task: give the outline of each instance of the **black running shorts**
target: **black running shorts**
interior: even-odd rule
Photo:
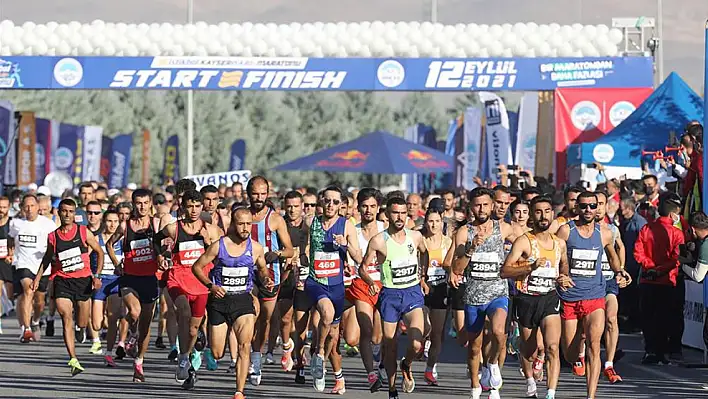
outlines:
[[[557,294],[554,290],[548,293],[549,294],[536,296],[524,294],[518,294],[515,299],[515,304],[516,316],[520,326],[529,329],[540,327],[542,320],[548,316],[560,314],[561,304]]]
[[[444,310],[448,308],[448,286],[444,282],[434,286],[429,286],[430,290],[428,294],[425,297],[425,305],[428,309],[433,310]]]
[[[255,315],[255,309],[253,303],[253,299],[250,293],[241,293],[243,294],[227,295],[222,298],[216,298],[211,294],[206,306],[209,325],[216,326],[226,323],[231,327],[239,317],[250,314]]]
[[[93,292],[92,281],[92,277],[72,278],[65,278],[58,276],[56,276],[53,281],[53,293],[52,298],[54,299],[63,298],[71,300],[73,302],[81,302],[89,300],[92,296]]]

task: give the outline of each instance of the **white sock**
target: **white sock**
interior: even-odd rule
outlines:
[[[101,341],[100,342],[100,337],[96,337],[94,338],[93,338],[92,342],[96,343],[96,342],[100,343]]]
[[[500,372],[499,367],[497,363],[491,364],[493,363],[488,363],[487,368],[492,372]]]
[[[553,397],[555,397],[556,390],[554,389],[548,389],[547,392],[547,394]]]
[[[612,368],[613,366],[613,362],[611,361],[606,361],[605,364],[604,368],[606,369],[608,368]]]
[[[532,377],[526,379],[527,385],[536,385],[536,382],[534,378]]]

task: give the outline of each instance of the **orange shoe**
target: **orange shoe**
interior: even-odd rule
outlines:
[[[28,343],[34,341],[34,335],[31,330],[32,329],[26,328],[28,329],[25,329],[23,334],[20,340],[22,344],[23,343]]]
[[[294,362],[292,358],[292,350],[288,350],[290,351],[284,351],[282,356],[281,359],[281,365],[282,369],[286,372],[290,372],[294,366]]]
[[[609,367],[604,369],[604,374],[610,383],[613,384],[622,382],[623,380],[615,371],[613,367]]]
[[[577,376],[581,377],[585,376],[586,371],[585,370],[585,358],[581,357],[578,361],[573,364],[572,369],[573,373]]]
[[[424,379],[427,384],[427,385],[434,386],[438,386],[438,382],[434,375],[432,371],[426,371],[424,374]]]
[[[343,395],[346,391],[345,384],[345,380],[342,378],[338,379],[335,379],[335,385],[332,389],[330,393],[332,394],[336,394]]]
[[[244,394],[240,392],[236,392],[233,397],[232,399],[245,399],[245,398]]]

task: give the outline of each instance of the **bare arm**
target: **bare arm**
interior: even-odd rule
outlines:
[[[612,232],[606,228],[602,230],[601,229],[603,246],[609,263],[612,270],[617,273],[622,270],[620,262],[614,246],[612,242]]]
[[[462,226],[455,234],[453,247],[455,248],[453,258],[452,268],[452,272],[457,275],[461,275],[464,271],[469,262],[469,258],[466,255],[466,247],[468,235],[468,229],[466,226]]]
[[[273,287],[273,282],[270,277],[270,276],[265,259],[264,249],[259,243],[253,242],[254,263],[256,265],[260,280],[265,287],[269,289]]]
[[[115,266],[118,274],[120,274],[121,267],[117,257],[115,253],[114,246],[123,236],[126,227],[123,221],[118,227],[115,233],[111,236],[106,244],[106,251],[112,262]]]
[[[382,233],[379,233],[372,237],[368,245],[367,250],[360,265],[358,270],[360,278],[364,281],[367,285],[372,286],[375,284],[368,274],[366,269],[366,265],[372,264],[377,257],[377,253],[382,253],[385,259],[386,253],[385,245]]]
[[[510,252],[507,256],[500,271],[500,276],[504,278],[521,279],[529,275],[535,268],[537,262],[525,262],[521,265],[518,264],[522,257],[528,257],[531,252],[530,242],[526,235],[518,238],[514,241]]]
[[[35,281],[39,281],[43,275],[45,270],[50,264],[53,258],[55,250],[53,245],[48,238],[47,249],[43,257],[40,265],[36,275]]]
[[[204,269],[208,264],[212,263],[218,254],[219,248],[219,243],[218,241],[211,244],[207,249],[197,260],[192,266],[192,271],[194,275],[204,286],[208,286],[211,282],[204,273]]]
[[[357,235],[355,226],[348,220],[345,225],[345,232],[347,243],[347,251],[354,262],[361,265],[362,263],[362,255],[361,250],[359,246],[359,241]]]
[[[271,218],[276,218],[272,221],[276,222],[276,226],[275,230],[278,236],[279,242],[282,246],[279,257],[286,258],[291,258],[294,254],[292,242],[288,232],[286,223],[282,216],[275,214],[271,214]]]

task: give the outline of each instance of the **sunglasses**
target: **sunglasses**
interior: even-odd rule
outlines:
[[[338,205],[341,203],[341,200],[331,199],[323,199],[323,203],[325,204],[329,204]]]
[[[316,207],[317,204],[315,203],[304,203],[304,207]]]
[[[578,206],[579,209],[584,210],[588,208],[593,209],[597,209],[598,205],[597,203],[579,203]]]
[[[99,215],[103,213],[100,211],[87,211],[87,214],[92,215]]]

